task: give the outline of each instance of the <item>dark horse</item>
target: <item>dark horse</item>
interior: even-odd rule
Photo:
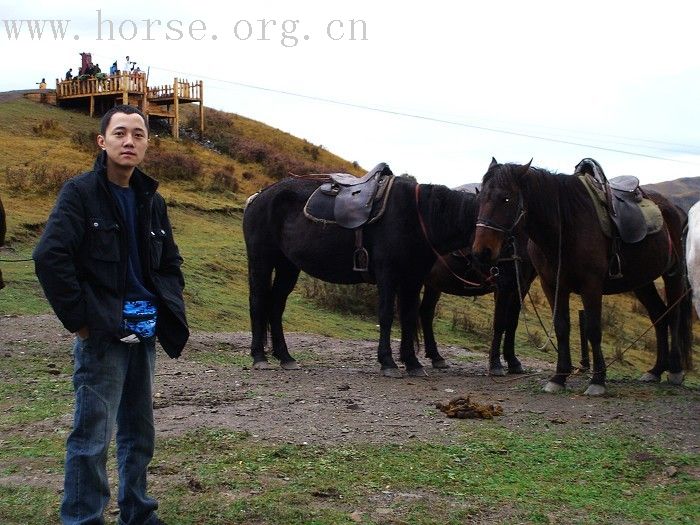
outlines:
[[[482,296],[491,293],[495,293],[495,303],[492,339],[489,356],[489,371],[490,375],[503,376],[505,372],[500,357],[501,342],[503,342],[503,355],[507,363],[508,373],[519,374],[524,372],[522,365],[515,355],[515,335],[518,324],[522,298],[527,292],[535,277],[535,273],[527,252],[527,238],[522,228],[517,228],[509,234],[508,243],[500,257],[493,273],[497,276],[493,283],[480,284],[484,280],[482,272],[472,266],[470,249],[463,249],[445,256],[442,261],[436,261],[425,283],[423,296],[420,307],[420,315],[427,356],[438,354],[433,329],[433,321],[437,304],[442,293],[468,297]],[[438,363],[445,368],[446,364]]]
[[[669,382],[679,384],[683,381],[683,367],[689,368],[691,359],[691,332],[690,301],[686,290],[685,265],[681,240],[684,218],[675,206],[659,194],[647,192],[647,196],[660,207],[664,223],[662,229],[633,244],[620,244],[618,264],[622,277],[609,278],[612,255],[612,241],[603,234],[591,198],[582,182],[575,176],[556,174],[527,165],[499,164],[493,159],[484,178],[473,250],[475,256],[484,262],[498,257],[506,230],[521,221],[530,239],[528,249],[553,313],[558,349],[557,370],[545,387],[546,392],[558,392],[564,388],[567,377],[572,371],[569,341],[570,326],[569,299],[571,292],[581,296],[586,316],[586,336],[592,346],[593,374],[586,395],[599,395],[605,392],[606,367],[601,349],[601,317],[602,295],[632,291],[646,308],[652,321],[656,322],[657,352],[656,364],[640,380],[658,382],[665,371],[669,371]],[[653,281],[658,277],[662,277],[666,290],[667,304],[661,299]],[[670,328],[671,344],[669,352],[668,335]],[[669,305],[669,314],[662,318]]]
[[[352,230],[312,221],[304,215],[303,209],[308,197],[321,185],[319,181],[287,178],[267,188],[249,201],[243,216],[243,226],[248,258],[250,311],[252,330],[251,354],[256,368],[266,367],[265,345],[268,325],[272,340],[272,353],[286,369],[296,368],[297,364],[289,353],[283,334],[282,317],[288,296],[294,288],[301,270],[312,276],[327,282],[352,284],[370,281],[378,285],[380,335],[377,355],[383,375],[393,377],[402,376],[391,354],[390,337],[395,299],[398,295],[401,330],[400,356],[409,375],[426,375],[416,355],[415,345],[420,289],[436,259],[435,252],[446,253],[469,243],[475,226],[476,209],[475,196],[436,185],[419,185],[401,177],[396,177],[382,219],[364,226],[363,241],[369,255],[369,271],[367,275],[353,270],[353,253],[355,249],[355,234]],[[429,357],[435,362],[444,361],[437,352]]]

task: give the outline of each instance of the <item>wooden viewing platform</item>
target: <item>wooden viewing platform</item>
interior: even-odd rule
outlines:
[[[89,106],[89,115],[93,117],[96,111],[103,113],[116,104],[128,104],[138,106],[147,117],[164,118],[169,120],[174,138],[179,138],[179,125],[180,121],[179,108],[180,104],[199,103],[199,132],[201,137],[204,130],[203,81],[189,82],[185,79],[175,78],[172,85],[164,85],[151,87],[147,86],[147,78],[142,71],[138,73],[122,73],[101,78],[92,77],[82,80],[56,80],[56,102],[58,106],[77,107]]]

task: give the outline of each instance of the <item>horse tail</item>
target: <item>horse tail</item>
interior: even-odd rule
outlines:
[[[688,371],[692,370],[693,364],[692,348],[693,338],[692,326],[693,318],[693,297],[697,291],[692,289],[688,266],[688,250],[690,219],[689,213],[680,210],[682,218],[681,245],[682,252],[680,258],[682,262],[683,280],[684,289],[682,298],[678,308],[679,322],[679,344],[681,356],[681,364],[684,370]]]
[[[683,369],[687,371],[692,370],[693,366],[693,351],[692,347],[693,339],[692,325],[693,305],[693,291],[690,286],[689,280],[684,279],[685,289],[679,307],[679,344],[681,356],[681,362]]]

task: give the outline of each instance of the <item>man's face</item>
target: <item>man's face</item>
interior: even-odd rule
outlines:
[[[116,165],[125,168],[134,168],[142,162],[148,146],[148,136],[144,120],[137,114],[115,113],[111,118],[104,136],[99,134],[97,140],[99,146],[106,151],[109,160]]]

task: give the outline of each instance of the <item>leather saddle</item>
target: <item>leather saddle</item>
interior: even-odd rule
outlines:
[[[334,173],[326,175],[330,180],[324,183],[310,196],[305,205],[304,210],[305,216],[313,221],[328,224],[336,224],[344,228],[355,229],[379,219],[384,211],[391,184],[394,176],[386,163],[380,163],[365,175],[359,178],[353,175],[344,173]]]
[[[639,185],[639,180],[633,176],[621,176],[608,180],[598,162],[593,159],[585,158],[576,167],[574,174],[580,176],[592,195],[604,204],[608,218],[614,225],[620,240],[624,243],[635,243],[640,241],[653,231],[657,231],[655,226],[659,219],[650,220],[644,207],[654,206],[660,218],[660,211],[657,206],[647,199]]]

